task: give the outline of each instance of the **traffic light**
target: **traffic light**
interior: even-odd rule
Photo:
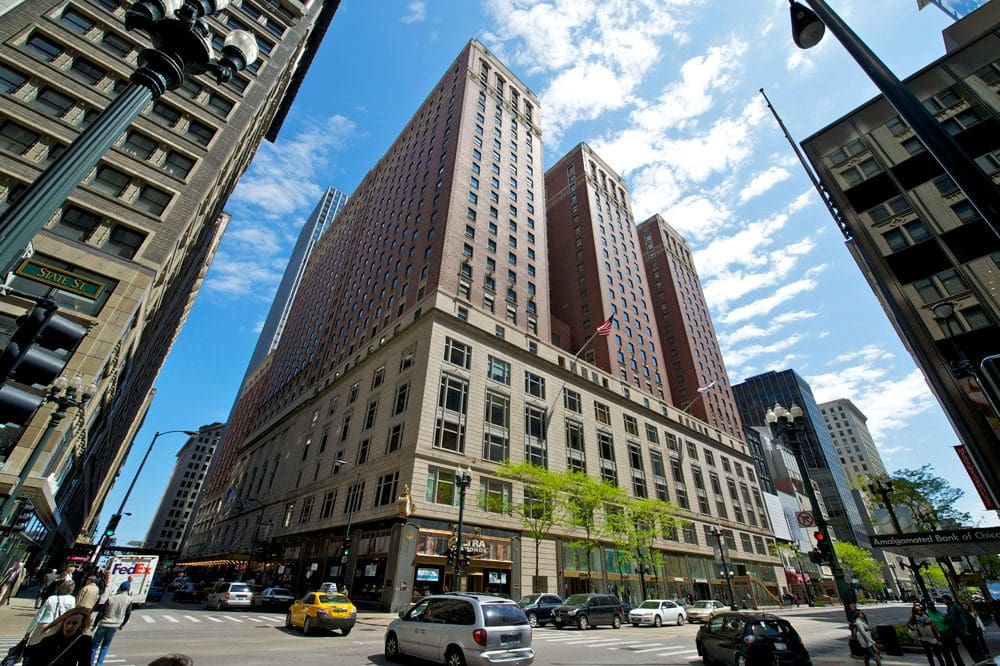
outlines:
[[[106,528],[105,532],[105,536],[109,538],[115,535],[118,526],[122,518],[122,514],[117,513],[112,515]]]
[[[824,560],[823,553],[818,550],[811,550],[808,554],[810,561],[816,564],[822,564]]]
[[[817,545],[817,549],[821,556],[822,560],[830,560],[833,547],[825,532],[821,531],[815,531],[814,536]]]
[[[46,387],[51,384],[62,371],[68,357],[87,333],[86,328],[57,313],[58,307],[53,301],[45,300],[36,305],[28,314],[18,319],[18,327],[4,350],[0,354],[0,413],[5,415],[5,423],[16,425],[25,425],[43,401],[44,397],[8,384],[12,381],[25,385]]]
[[[26,529],[34,514],[35,506],[29,501],[21,503],[11,522],[11,530],[16,531],[22,531]]]

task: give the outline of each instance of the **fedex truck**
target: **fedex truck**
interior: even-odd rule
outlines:
[[[111,559],[107,569],[107,585],[105,591],[104,598],[114,594],[125,580],[130,582],[130,592],[133,602],[139,604],[144,603],[155,573],[159,557],[154,555],[116,555]]]

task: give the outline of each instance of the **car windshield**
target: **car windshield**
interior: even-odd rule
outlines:
[[[527,595],[521,598],[519,602],[518,602],[520,606],[524,606],[529,605],[539,599],[540,594],[530,594],[532,595]]]
[[[523,611],[516,604],[510,603],[483,603],[482,608],[484,617],[485,625],[489,627],[501,626],[524,625],[529,623]]]
[[[707,609],[712,607],[713,603],[712,601],[698,601],[693,604],[693,608],[698,608]]]
[[[792,631],[791,626],[786,622],[769,619],[764,620],[758,620],[750,623],[750,630],[753,635],[758,638],[765,637],[775,639],[783,639],[788,637]]]
[[[655,609],[659,608],[660,602],[653,600],[645,601],[636,608],[643,609]]]
[[[581,605],[585,605],[589,599],[589,595],[583,594],[576,594],[578,595],[573,595],[564,600],[563,604],[571,606]]]
[[[345,596],[341,594],[320,594],[318,597],[318,603],[323,604],[330,604],[349,603],[349,599]]]

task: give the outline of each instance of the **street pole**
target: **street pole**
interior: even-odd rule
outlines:
[[[266,506],[262,501],[256,499],[244,498],[240,501],[247,502],[245,501],[258,502],[260,513],[257,519],[253,539],[250,545],[249,553],[246,565],[243,571],[238,578],[239,581],[243,581],[246,574],[249,573],[253,562],[257,544]]]
[[[881,498],[889,516],[896,534],[903,534],[902,528],[889,495],[893,492],[894,487],[891,479],[884,480],[880,478],[873,483],[868,485],[868,490]],[[908,563],[902,566],[910,570],[921,593],[923,599],[928,608],[934,608],[933,596],[929,593],[924,580],[919,570],[920,566],[913,557],[908,556]]]
[[[797,2],[791,2],[793,37],[800,48],[807,49],[818,43],[822,37],[822,29],[816,21],[827,27],[881,92],[886,100],[912,129],[930,154],[964,194],[996,237],[1000,237],[997,226],[1000,221],[1000,196],[996,185],[961,148],[958,143],[941,125],[936,119],[858,36],[829,6],[824,0],[804,0],[812,9],[812,13]]]
[[[796,552],[796,561],[798,565],[800,574],[802,577],[802,582],[805,592],[806,601],[808,607],[813,607],[814,603],[810,588],[812,583],[807,584],[804,577],[807,573],[802,566],[801,555],[797,550]]]
[[[712,527],[711,533],[715,536],[718,546],[720,559],[722,567],[722,574],[727,583],[730,601],[731,610],[736,611],[738,607],[732,582],[732,577],[726,555],[728,550],[728,545],[724,541],[724,536],[721,530],[717,527]]]
[[[844,572],[836,555],[830,535],[827,520],[820,510],[820,506],[802,455],[802,444],[801,437],[805,428],[802,409],[795,405],[787,410],[777,403],[772,409],[767,412],[766,418],[776,438],[780,437],[790,449],[796,461],[818,530],[823,534],[825,540],[830,546],[828,554],[829,561],[839,595],[849,624],[854,623],[852,608],[855,598],[852,589],[845,579]]]
[[[341,576],[342,586],[346,588],[347,580],[347,563],[349,558],[351,531],[353,515],[357,503],[348,492],[348,500],[350,504],[348,511],[348,516],[343,543],[341,549]],[[343,459],[339,459],[335,462],[339,465],[347,465],[353,468],[356,473],[355,487],[357,487],[361,476],[361,472],[355,465]]]
[[[455,585],[458,591],[462,591],[462,561],[463,555],[462,551],[464,516],[464,511],[466,492],[472,481],[471,470],[467,467],[455,474],[455,482],[459,489],[459,510],[455,557]]]

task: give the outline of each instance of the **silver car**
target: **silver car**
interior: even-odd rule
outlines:
[[[217,583],[207,596],[204,605],[205,609],[212,609],[221,610],[225,608],[251,608],[253,593],[250,584],[241,582]]]
[[[534,652],[531,646],[532,631],[526,616],[515,602],[491,595],[468,593],[448,593],[425,597],[390,623],[386,631],[384,652],[387,661],[396,661],[405,655],[451,666],[505,664],[527,666],[534,662]]]
[[[679,626],[684,624],[686,616],[684,609],[671,600],[654,599],[645,601],[630,611],[628,617],[629,622],[636,627],[643,625],[650,625],[658,627],[665,624],[674,624]]]

